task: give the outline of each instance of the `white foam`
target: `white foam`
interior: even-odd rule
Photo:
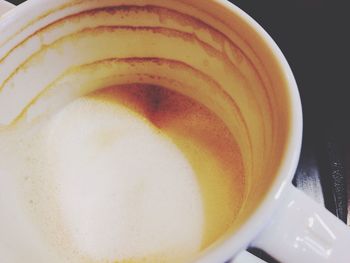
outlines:
[[[190,165],[178,148],[163,135],[139,116],[118,105],[86,98],[82,98],[73,102],[56,115],[49,125],[48,149],[50,150],[49,158],[55,172],[54,176],[57,186],[57,198],[65,225],[77,250],[81,253],[95,260],[119,260],[159,255],[172,262],[184,260],[199,251],[203,233],[204,216],[199,189],[193,172]]]

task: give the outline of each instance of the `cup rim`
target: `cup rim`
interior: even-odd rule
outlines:
[[[281,73],[285,76],[290,108],[290,127],[287,144],[275,179],[264,198],[255,210],[243,224],[232,234],[217,245],[205,252],[198,262],[225,262],[247,247],[264,227],[272,216],[274,212],[282,202],[284,195],[288,194],[286,190],[291,184],[293,176],[298,164],[302,141],[303,120],[301,102],[297,84],[290,67],[282,52],[270,35],[250,16],[237,6],[227,0],[211,0],[222,6],[234,15],[243,21],[259,35],[266,45],[271,51],[273,56],[280,67]],[[25,24],[29,21],[29,17],[22,19],[34,9],[38,9],[39,5],[41,10],[46,10],[48,7],[46,0],[30,0],[9,11],[9,13],[0,19],[0,30],[4,30],[15,23]],[[60,2],[67,2],[71,0],[60,0]],[[3,37],[0,35],[0,44]],[[36,18],[38,13],[35,13]]]

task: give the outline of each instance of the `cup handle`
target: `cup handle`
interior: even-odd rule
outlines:
[[[247,251],[243,251],[239,253],[235,258],[228,262],[226,263],[266,263],[266,262],[250,253]]]
[[[329,262],[346,263],[350,263],[350,228],[323,207],[318,204],[308,197],[302,192],[291,185],[283,203],[269,223],[252,243],[251,246],[262,249],[281,262],[293,263],[306,262],[331,263]]]
[[[10,10],[16,6],[6,1],[2,0],[0,0],[0,17],[6,13]]]

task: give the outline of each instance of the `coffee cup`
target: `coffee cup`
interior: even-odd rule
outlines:
[[[350,232],[344,224],[292,186],[291,181],[298,162],[302,136],[302,111],[296,82],[284,56],[270,37],[254,20],[233,4],[220,0],[198,2],[194,0],[148,1],[97,0],[87,1],[63,0],[56,1],[30,0],[9,11],[9,5],[1,2],[7,12],[0,20],[0,233],[0,253],[3,262],[218,262],[246,260],[251,256],[243,252],[249,245],[261,248],[282,262],[348,262],[350,258],[346,248],[350,238]]]

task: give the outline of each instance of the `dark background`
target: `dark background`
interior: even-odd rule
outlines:
[[[350,68],[348,64],[349,52],[348,52],[350,33],[350,19],[344,2],[333,0],[292,0],[288,1],[254,0],[230,0],[253,17],[272,37],[278,44],[291,66],[297,81],[302,101],[304,118],[304,134],[302,151],[300,161],[294,180],[294,184],[328,209],[346,223],[348,216],[348,194],[350,187],[347,178],[350,178],[350,142],[349,138],[350,124],[349,114],[350,110]],[[249,250],[270,262],[276,262],[262,252],[253,248]],[[9,0],[13,3],[18,4],[24,1]]]

